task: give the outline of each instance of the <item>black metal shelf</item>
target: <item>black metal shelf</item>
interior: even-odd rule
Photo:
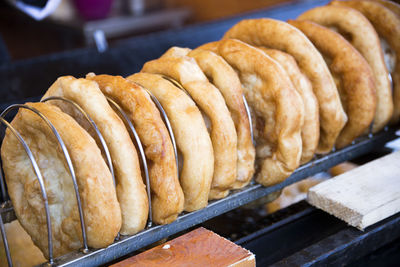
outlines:
[[[364,266],[397,266],[400,258],[400,213],[392,216],[369,227],[362,231],[348,225],[343,221],[323,211],[309,205],[304,201],[302,201],[280,210],[276,213],[266,216],[267,218],[277,216],[281,218],[277,221],[266,225],[261,229],[235,241],[235,243],[249,250],[256,255],[256,266]]]
[[[74,252],[60,257],[55,260],[55,265],[64,266],[95,266],[102,265],[129,254],[139,249],[147,246],[162,239],[194,226],[219,215],[272,193],[278,191],[287,186],[327,169],[344,161],[349,160],[369,152],[384,145],[385,143],[398,137],[395,129],[386,129],[385,131],[373,136],[360,138],[352,145],[324,156],[318,156],[312,161],[300,167],[287,179],[282,183],[269,187],[263,187],[258,184],[252,184],[240,190],[233,191],[229,196],[223,199],[215,201],[211,201],[208,206],[200,210],[179,216],[177,220],[170,224],[152,227],[133,236],[122,236],[120,240],[103,249],[91,250],[87,255],[80,252]]]

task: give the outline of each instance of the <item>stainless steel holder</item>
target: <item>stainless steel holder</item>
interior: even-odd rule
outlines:
[[[22,137],[11,124],[7,122],[4,118],[11,110],[22,108],[28,109],[36,114],[48,124],[59,141],[62,141],[54,127],[46,117],[42,113],[35,109],[26,105],[15,104],[9,107],[1,113],[0,118],[1,122],[10,130],[22,145],[27,154],[29,158],[39,183],[45,207],[48,238],[49,262],[51,265],[53,262],[53,250],[52,235],[51,220],[49,210],[48,200],[43,178],[37,163],[29,147],[25,141]],[[12,266],[11,257],[8,247],[7,239],[5,235],[3,220],[1,220],[2,236],[4,232],[3,240],[4,246],[6,250],[7,259],[10,266]],[[1,177],[1,182],[2,192],[5,191],[6,186],[3,177]],[[64,154],[68,162],[69,154]],[[67,150],[64,150],[65,146],[61,145],[64,153]]]
[[[183,91],[193,100],[191,96],[187,90],[183,87],[181,83],[180,83],[174,79],[168,76],[164,75],[162,75],[162,79],[163,78],[171,83],[175,86]]]
[[[142,86],[143,89],[148,93],[152,100],[155,104],[159,111],[166,126],[170,136],[171,141],[173,146],[176,164],[177,170],[177,174],[179,178],[179,169],[178,165],[179,163],[178,159],[178,155],[175,137],[173,132],[171,124],[167,115],[164,109],[161,104],[151,91],[146,88]]]
[[[116,185],[113,167],[109,150],[103,137],[94,121],[92,119],[78,104],[71,100],[61,97],[55,96],[51,96],[41,100],[41,102],[56,101],[56,100],[65,102],[69,104],[83,115],[85,119],[89,122],[95,133],[99,139],[104,153],[106,157],[109,169],[111,173],[114,185]],[[75,174],[73,168],[72,163],[68,155],[68,160],[67,160],[70,171],[74,184],[74,188],[77,200],[82,232],[84,246],[83,251],[84,253],[88,252],[87,237],[83,211]],[[63,150],[66,149],[63,142],[61,138],[59,138],[59,143],[62,144]]]
[[[113,179],[114,185],[116,185],[114,171],[110,154],[108,147],[103,137],[96,124],[93,120],[78,104],[71,100],[63,97],[53,96],[51,96],[41,100],[40,102],[46,102],[54,100],[57,100],[65,102],[71,105],[84,116],[85,119],[87,120],[97,136],[101,144],[101,147],[106,157],[107,163]]]
[[[8,242],[7,238],[3,221],[1,214],[0,217],[0,229],[2,238],[5,251],[7,260],[8,266],[13,266],[9,248],[8,243]]]
[[[131,236],[121,236],[120,240],[103,249],[92,250],[87,255],[80,252],[74,252],[60,257],[55,260],[55,264],[62,266],[97,266],[106,264],[118,258],[120,258],[163,239],[199,224],[214,217],[270,194],[280,190],[289,185],[325,170],[342,162],[367,153],[378,147],[383,146],[385,143],[398,137],[394,128],[387,128],[387,129],[375,135],[371,138],[365,136],[360,138],[352,145],[323,156],[317,155],[315,159],[308,163],[299,167],[291,176],[282,183],[269,187],[264,187],[255,183],[249,185],[239,190],[234,190],[225,198],[218,200],[212,201],[204,208],[200,210],[188,213],[182,214],[172,224],[154,226],[135,235]]]
[[[244,95],[242,95],[243,101],[247,115],[249,123],[250,130],[252,143],[255,145],[255,143],[253,131],[253,127],[251,114],[249,106],[246,99]],[[183,91],[193,100],[189,92],[183,87],[181,83],[170,77],[165,75],[162,75],[163,78],[171,83],[175,86]]]
[[[243,99],[243,101],[248,118],[250,130],[251,138],[252,142],[255,147],[256,144],[255,143],[253,130],[253,126],[251,114],[249,106],[246,99],[244,95],[242,95]]]
[[[54,127],[41,113],[31,107],[24,105],[12,105],[1,114],[0,121],[7,126],[23,145],[30,159],[38,180],[41,185],[43,199],[46,210],[48,233],[49,252],[50,258],[48,263],[44,263],[43,266],[49,265],[66,266],[92,266],[103,265],[115,259],[126,255],[171,235],[194,226],[221,214],[279,190],[288,185],[299,181],[344,161],[366,153],[383,144],[398,137],[395,129],[386,127],[383,131],[375,135],[370,134],[356,140],[352,145],[340,150],[335,150],[324,156],[315,156],[312,161],[298,168],[290,177],[280,184],[269,187],[263,187],[258,184],[253,183],[240,190],[233,190],[230,195],[223,199],[210,202],[208,206],[197,211],[180,215],[177,220],[167,225],[160,225],[152,226],[151,210],[149,210],[149,221],[147,229],[132,236],[122,236],[107,248],[99,249],[89,249],[82,251],[77,251],[52,259],[52,238],[50,217],[46,192],[40,170],[28,146],[17,131],[3,118],[11,109],[25,108],[34,112],[49,124],[62,148],[63,142]],[[0,176],[1,191],[4,199],[0,207],[0,228],[9,265],[12,266],[10,254],[7,243],[7,239],[4,229],[3,220],[5,216],[7,223],[10,218],[15,219],[14,211],[10,206],[10,201],[6,199],[6,185]],[[149,200],[151,200],[149,179],[146,159],[143,147],[131,121],[121,108],[112,99],[108,99],[109,103],[117,112],[122,119],[127,125],[137,144],[144,168],[146,179]],[[69,169],[74,181],[74,174],[72,163]],[[68,152],[65,148],[65,158],[70,162]],[[78,208],[81,209],[80,201],[77,193]],[[84,227],[83,215],[80,227]],[[168,119],[165,112],[160,111],[164,116]],[[170,140],[174,139],[172,134]],[[247,107],[248,116],[250,115]],[[76,194],[78,191],[76,185]]]
[[[152,216],[151,193],[151,188],[148,169],[147,161],[143,147],[143,146],[139,137],[133,125],[128,116],[116,102],[111,99],[112,98],[107,97],[107,100],[118,114],[125,124],[127,125],[131,135],[132,135],[138,149],[145,176],[147,195],[149,203],[148,222],[146,227],[148,228],[152,226]]]
[[[65,158],[72,178],[77,201],[80,219],[83,242],[83,249],[79,252],[86,255],[89,251],[87,243],[87,237],[83,211],[74,169],[67,149],[61,137],[53,125],[41,112],[34,108],[27,105],[17,104],[10,106],[3,111],[0,116],[0,122],[10,129],[23,146],[28,155],[40,185],[44,202],[47,222],[48,236],[49,258],[48,264],[54,265],[51,220],[48,204],[48,201],[43,179],[40,170],[30,149],[22,137],[4,118],[11,110],[22,108],[27,109],[33,112],[43,119],[50,128],[57,139],[63,152]],[[139,137],[133,125],[128,116],[118,104],[110,98],[106,97],[109,103],[123,121],[132,135],[140,154],[143,170],[145,175],[147,194],[149,202],[149,211],[147,229],[151,227],[153,222],[152,217],[151,194],[151,188],[147,161],[143,147]],[[56,96],[52,96],[41,100],[41,102],[54,101],[62,101],[68,103],[81,113],[90,124],[99,139],[109,167],[115,187],[116,184],[110,152],[104,139],[96,124],[90,116],[76,103],[72,100]],[[0,228],[9,267],[12,266],[12,262],[3,221],[3,213],[15,212],[10,208],[11,202],[6,198],[7,194],[5,181],[0,170],[0,185],[3,199],[0,208]],[[162,106],[155,96],[150,91],[146,90],[158,108],[164,121],[167,126],[174,149],[176,164],[178,164],[178,159],[177,154],[176,143],[168,117]],[[121,239],[119,233],[115,241]],[[8,218],[15,218],[15,216],[8,216]]]

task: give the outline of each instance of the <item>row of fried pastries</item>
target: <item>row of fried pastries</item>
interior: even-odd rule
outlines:
[[[396,58],[400,53],[400,30],[399,5],[384,1],[335,1],[330,5],[313,9],[286,23],[270,19],[243,20],[229,30],[221,41],[206,44],[194,49],[173,47],[158,59],[146,63],[141,72],[127,77],[88,74],[86,78],[60,77],[42,97],[64,97],[77,103],[93,120],[102,134],[109,149],[115,174],[116,186],[114,190],[111,174],[97,145],[99,141],[84,117],[68,103],[56,99],[43,103],[28,103],[46,116],[59,132],[70,154],[76,173],[84,214],[89,246],[94,248],[108,246],[119,232],[124,235],[136,233],[145,227],[149,207],[136,149],[123,122],[109,104],[106,97],[116,102],[127,114],[134,125],[144,147],[149,167],[153,221],[159,224],[171,223],[183,210],[192,211],[205,207],[209,199],[224,198],[231,189],[238,189],[248,184],[256,171],[256,181],[266,186],[283,181],[302,163],[308,162],[315,153],[328,153],[333,147],[342,148],[372,128],[373,133],[381,130],[391,120],[397,123],[400,112],[400,61]],[[57,142],[51,131],[41,119],[28,110],[20,110],[12,123],[27,142],[36,158],[45,179],[51,214],[55,257],[81,247],[81,233],[78,212],[71,179]],[[45,216],[38,183],[24,151],[20,149],[16,138],[8,131],[3,142],[1,153],[9,192],[18,218],[35,243],[48,257]],[[177,165],[172,141],[158,109],[150,96],[155,96],[164,108],[172,127],[180,157]],[[249,105],[252,119],[249,119],[243,94]],[[388,74],[392,75],[394,87],[394,98]],[[251,126],[253,130],[255,148],[253,144]]]

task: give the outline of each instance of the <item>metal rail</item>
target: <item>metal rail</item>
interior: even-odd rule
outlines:
[[[10,111],[17,108],[23,108],[29,110],[33,112],[46,122],[53,132],[58,140],[60,138],[58,133],[54,127],[48,119],[39,111],[32,107],[26,105],[16,104],[10,106],[0,114],[0,122],[6,126],[17,139],[24,149],[29,159],[37,180],[39,184],[44,206],[46,216],[46,220],[48,243],[48,250],[49,264],[53,264],[53,244],[52,239],[53,235],[48,198],[43,177],[36,160],[28,145],[18,131],[8,122],[4,118],[7,114]],[[8,263],[9,266],[12,267],[11,255],[8,246],[7,238],[5,232],[3,218],[0,220],[1,228],[1,234],[2,236]],[[2,191],[5,191],[5,182],[0,174]],[[69,158],[69,154],[65,154],[66,158]],[[0,214],[2,217],[2,212]],[[3,208],[3,205],[0,207]]]
[[[264,187],[258,184],[252,184],[240,190],[233,191],[230,195],[223,199],[210,202],[207,207],[200,210],[184,214],[171,224],[152,227],[133,236],[122,236],[120,240],[105,248],[96,250],[92,250],[86,254],[79,252],[73,252],[55,259],[54,265],[65,266],[96,266],[105,264],[111,261],[124,256],[137,250],[169,236],[201,223],[212,218],[262,197],[277,191],[285,187],[331,167],[345,161],[367,153],[391,140],[397,138],[396,130],[390,128],[373,136],[360,138],[352,145],[324,156],[318,156],[312,161],[300,167],[287,179],[282,183],[269,187]]]
[[[134,126],[133,125],[128,116],[118,104],[113,100],[109,97],[106,98],[108,102],[117,113],[126,126],[126,127],[132,136],[131,137],[134,142],[139,152],[139,158],[141,162],[143,171],[145,175],[146,189],[149,205],[148,217],[148,221],[146,226],[147,228],[151,227],[153,222],[152,213],[151,189],[148,166],[143,146]]]

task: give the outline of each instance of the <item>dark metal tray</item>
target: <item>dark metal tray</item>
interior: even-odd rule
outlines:
[[[275,221],[275,217],[279,217],[278,221],[266,225],[259,230],[241,238],[234,242],[256,254],[256,266],[376,266],[397,266],[400,259],[400,214],[394,215],[361,231],[330,215],[309,205],[305,201],[301,201],[264,218]]]

